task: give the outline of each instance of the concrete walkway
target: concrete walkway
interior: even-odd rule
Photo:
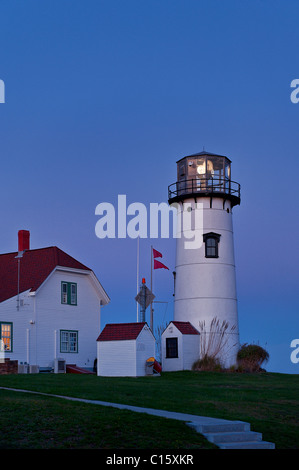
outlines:
[[[200,416],[196,415],[174,412],[149,408],[140,407],[122,404],[119,404],[96,400],[85,399],[66,396],[54,394],[50,394],[41,392],[19,389],[4,387],[1,386],[0,389],[8,390],[17,392],[28,393],[46,396],[53,397],[92,404],[112,407],[120,409],[124,409],[136,412],[145,413],[161,417],[178,420],[186,422],[192,422],[203,425],[208,424],[226,424],[230,422],[230,421],[220,419],[205,417]]]
[[[144,413],[160,417],[182,421],[206,437],[209,441],[214,443],[221,448],[248,448],[275,448],[273,443],[262,441],[262,434],[250,431],[250,424],[242,421],[234,421],[195,415],[143,407],[113,403],[97,400],[93,400],[46,393],[5,387],[0,386],[0,389],[17,392],[27,393],[63,399],[97,405],[111,407],[123,410],[129,410],[135,412]]]

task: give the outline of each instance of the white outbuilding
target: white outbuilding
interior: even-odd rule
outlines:
[[[97,376],[127,376],[135,377],[147,375],[147,360],[155,355],[155,337],[146,322],[137,322],[132,323],[127,323],[107,324],[97,339]]]
[[[200,334],[190,322],[176,321],[171,321],[162,334],[161,340],[162,360],[162,371],[168,371],[191,370],[194,363],[200,356]]]

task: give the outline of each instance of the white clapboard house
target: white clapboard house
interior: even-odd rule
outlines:
[[[151,330],[146,322],[124,323],[107,324],[97,339],[98,356],[97,354],[97,375],[102,376],[127,376],[136,377],[146,375],[146,371],[147,359],[155,357],[155,339]]]
[[[178,321],[171,321],[167,327],[163,332],[161,338],[162,362],[162,371],[168,371],[191,370],[194,363],[200,356],[200,333],[190,322]]]
[[[97,352],[97,338],[100,327],[101,308],[108,303],[110,299],[93,271],[60,249],[54,246],[40,249],[29,249],[29,231],[19,231],[19,252],[0,254],[0,336],[1,356],[7,358],[18,361],[19,369],[21,365],[32,371],[52,370],[64,364],[74,364],[85,369],[93,369]]]

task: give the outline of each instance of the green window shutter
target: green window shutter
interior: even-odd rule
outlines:
[[[71,294],[70,283],[67,283],[67,304],[69,305],[72,303],[70,302]]]

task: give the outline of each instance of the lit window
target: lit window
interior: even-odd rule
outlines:
[[[61,303],[64,304],[73,305],[77,305],[77,284],[75,283],[65,282],[61,282]]]
[[[0,323],[0,343],[1,351],[12,351],[12,323],[6,323],[2,322],[4,323]]]
[[[217,258],[219,257],[219,253],[218,246],[220,239],[220,234],[216,234],[216,233],[211,232],[203,235],[203,240],[205,244],[205,257],[208,258]]]
[[[78,331],[74,331],[62,330],[60,332],[60,352],[63,353],[77,353],[78,351]]]

